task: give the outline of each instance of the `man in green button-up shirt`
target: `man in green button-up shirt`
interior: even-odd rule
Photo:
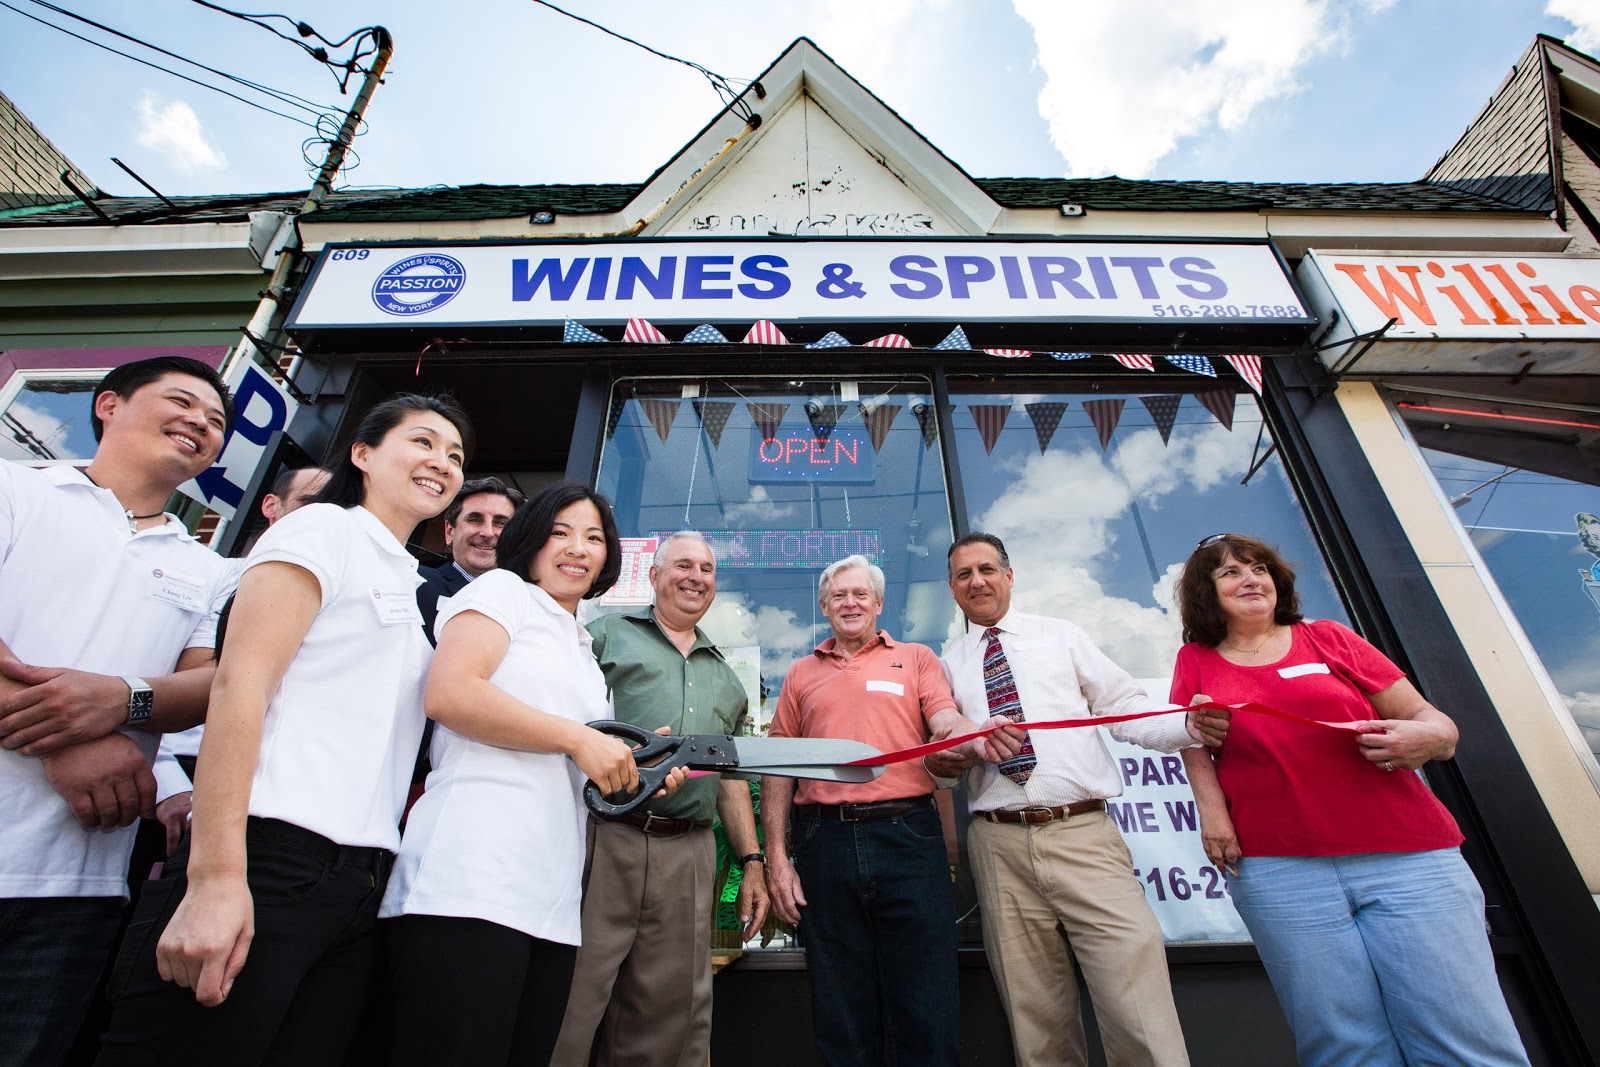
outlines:
[[[738,909],[748,939],[763,924],[767,908],[765,880],[748,785],[742,781],[709,775],[686,782],[673,796],[655,798],[639,811],[614,822],[590,818],[581,944],[560,1037],[550,1063],[556,1067],[582,1064],[600,1030],[593,1067],[621,1064],[701,1067],[707,1060],[711,1023],[710,937],[713,912],[716,846],[710,827],[719,814],[731,845],[744,862]],[[679,532],[661,544],[650,572],[656,604],[637,613],[605,615],[589,625],[594,651],[612,694],[616,718],[653,731],[664,726],[673,734],[734,734],[745,716],[747,700],[743,686],[716,646],[697,628],[715,597],[715,557],[699,534]]]

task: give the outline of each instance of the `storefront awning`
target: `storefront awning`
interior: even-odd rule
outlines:
[[[1337,375],[1553,375],[1592,374],[1600,369],[1600,256],[1439,256],[1352,254],[1313,250],[1302,262],[1296,275],[1313,312],[1329,326],[1317,342],[1326,365]]]

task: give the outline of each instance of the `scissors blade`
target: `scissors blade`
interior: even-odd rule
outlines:
[[[741,764],[740,772],[765,774],[784,777],[834,781],[846,783],[864,783],[876,779],[883,771],[883,766],[852,766],[836,764],[820,765],[808,765],[788,764],[773,766]]]
[[[785,775],[784,767],[820,767],[836,766],[881,755],[878,750],[864,743],[850,740],[819,738],[775,738],[742,736],[734,738],[739,768],[743,770],[755,769],[765,773]]]

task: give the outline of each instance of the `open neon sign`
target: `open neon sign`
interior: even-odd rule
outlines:
[[[799,482],[823,482],[841,484],[872,484],[875,480],[875,457],[870,440],[863,431],[838,426],[824,436],[806,425],[782,426],[769,436],[758,427],[752,427],[749,448],[748,476],[751,484],[789,484]]]

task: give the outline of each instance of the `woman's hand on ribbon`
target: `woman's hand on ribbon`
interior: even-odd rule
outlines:
[[[1210,748],[1221,748],[1231,726],[1232,711],[1225,708],[1211,707],[1201,707],[1201,705],[1215,705],[1211,697],[1198,693],[1191,700],[1191,709],[1186,714],[1186,728],[1191,737]]]
[[[1414,770],[1433,759],[1446,758],[1453,753],[1455,745],[1455,730],[1424,718],[1375,720],[1359,724],[1357,740],[1364,758],[1384,770]]]

